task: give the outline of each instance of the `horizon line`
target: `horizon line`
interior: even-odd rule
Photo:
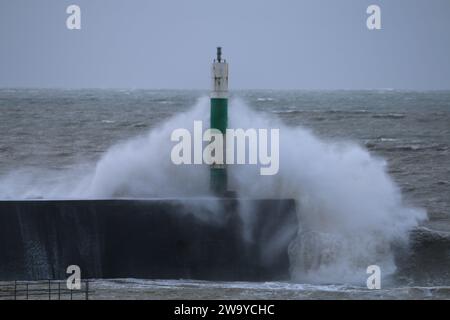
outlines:
[[[229,92],[249,91],[392,91],[415,92],[429,92],[450,91],[450,88],[378,88],[237,88],[233,89],[230,89]],[[0,86],[0,90],[119,90],[136,91],[140,90],[157,91],[209,91],[212,89],[198,88],[161,88],[139,87],[68,87],[46,86],[42,87],[32,86]]]

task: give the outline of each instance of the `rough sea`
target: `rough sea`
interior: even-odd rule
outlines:
[[[256,90],[232,92],[230,106],[231,120],[248,126],[266,124],[283,125],[280,135],[290,136],[280,142],[290,144],[281,152],[280,175],[277,181],[251,185],[252,180],[235,182],[236,189],[246,195],[285,195],[294,197],[299,201],[305,223],[314,234],[335,234],[341,245],[334,254],[324,237],[310,246],[300,245],[301,254],[293,256],[291,281],[267,283],[215,282],[179,280],[99,279],[92,284],[94,298],[155,299],[222,299],[409,299],[450,298],[450,91],[427,91],[421,92],[388,90],[366,91],[287,91]],[[139,162],[142,167],[122,169],[133,164],[124,162],[143,151],[128,141],[149,135],[148,154],[164,154],[150,132],[162,132],[166,123],[184,124],[189,128],[197,115],[208,117],[207,91],[140,90],[0,89],[0,199],[161,196],[171,192],[185,195],[176,177],[165,180],[155,178],[153,171],[169,174],[160,163],[168,159],[151,157],[147,166]],[[391,269],[383,279],[381,290],[368,290],[364,281],[347,280],[347,275],[365,262],[364,250],[355,245],[364,246],[382,256]],[[398,244],[397,235],[407,233],[407,243]],[[111,158],[115,151],[118,156],[116,163]],[[336,262],[336,254],[346,260]],[[186,195],[196,191],[195,184]],[[306,257],[312,261],[305,266]],[[334,267],[337,277],[331,276]]]

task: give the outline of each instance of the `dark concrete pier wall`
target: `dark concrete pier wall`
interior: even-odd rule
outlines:
[[[297,233],[297,218],[294,200],[272,199],[225,199],[207,199],[105,200],[64,200],[0,201],[0,280],[66,279],[66,267],[73,264],[81,266],[82,278],[123,278],[190,279],[236,281],[265,281],[289,279],[289,269],[288,246]]]

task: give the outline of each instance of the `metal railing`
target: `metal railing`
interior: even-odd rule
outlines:
[[[4,282],[0,283],[0,300],[89,300],[89,280],[81,280],[81,289],[68,289],[65,280],[41,280],[39,281],[18,281]]]

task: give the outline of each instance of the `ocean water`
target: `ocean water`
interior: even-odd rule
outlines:
[[[387,90],[373,91],[232,91],[230,107],[230,124],[243,127],[280,127],[281,149],[280,175],[264,180],[246,166],[231,172],[232,184],[241,196],[288,196],[298,199],[301,212],[302,232],[291,248],[292,281],[283,283],[219,283],[198,281],[97,280],[98,298],[118,297],[143,298],[290,298],[450,298],[450,91],[416,92]],[[171,195],[193,196],[207,192],[207,167],[185,171],[170,167],[167,151],[170,147],[169,134],[172,128],[192,126],[192,119],[208,120],[207,91],[0,89],[0,199],[160,196]],[[363,267],[370,261],[379,262],[386,273],[380,291],[370,291],[365,288]],[[185,190],[182,181],[194,181]],[[350,276],[358,272],[362,273],[355,279]],[[163,178],[168,175],[172,177],[170,182]]]

